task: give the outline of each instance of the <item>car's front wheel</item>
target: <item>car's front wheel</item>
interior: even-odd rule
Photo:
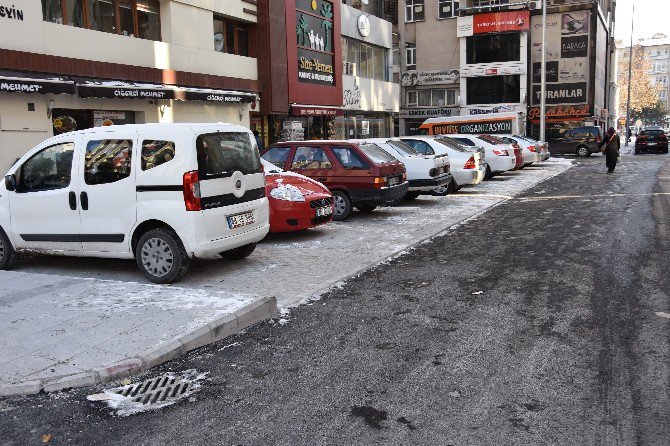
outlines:
[[[242,260],[246,258],[253,253],[256,247],[256,243],[251,243],[231,250],[225,251],[220,254],[223,258],[230,260]]]
[[[5,232],[0,228],[0,270],[8,270],[14,267],[18,261],[19,256],[17,252],[14,248]]]
[[[581,157],[589,157],[591,154],[591,152],[588,147],[584,146],[579,146],[576,150],[576,154]]]
[[[333,194],[334,207],[334,211],[333,220],[337,221],[341,221],[347,218],[351,211],[352,207],[351,201],[348,195],[341,191],[334,191]]]
[[[140,237],[136,249],[135,255],[138,266],[140,270],[150,281],[160,284],[165,284],[172,283],[180,279],[188,270],[190,263],[190,259],[179,238],[175,232],[166,228],[159,228],[148,231]]]

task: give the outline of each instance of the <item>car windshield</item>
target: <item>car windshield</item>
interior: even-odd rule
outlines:
[[[469,139],[464,137],[453,137],[452,139],[456,141],[462,145],[467,146],[475,146],[475,143]]]
[[[665,133],[663,132],[665,131],[658,129],[660,130],[645,130],[641,131],[640,135],[655,136],[659,136]]]
[[[437,137],[439,138],[435,138],[435,141],[448,147],[452,149],[460,152],[467,153],[468,151],[463,144],[459,141],[455,141],[454,139],[446,137]]]
[[[392,156],[375,144],[369,143],[357,145],[363,152],[366,155],[375,163],[383,163],[397,161]]]
[[[216,132],[218,133],[202,134],[197,137],[196,144],[199,173],[202,179],[214,177],[225,177],[231,175],[238,170],[243,174],[252,174],[262,172],[258,150],[251,140],[250,134],[243,132]]]
[[[261,158],[261,163],[264,169],[265,173],[280,173],[284,170],[280,168],[270,162],[266,161],[265,159]]]
[[[416,150],[412,147],[403,142],[399,141],[388,141],[388,144],[394,147],[397,151],[406,156],[418,156],[422,154]]]

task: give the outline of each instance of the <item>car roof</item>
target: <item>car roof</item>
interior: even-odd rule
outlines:
[[[146,124],[127,124],[102,127],[96,127],[69,132],[66,134],[82,135],[100,133],[110,133],[128,131],[144,132],[163,131],[185,131],[192,130],[196,132],[205,129],[219,129],[223,131],[246,132],[251,133],[249,129],[243,126],[229,123],[148,123]]]

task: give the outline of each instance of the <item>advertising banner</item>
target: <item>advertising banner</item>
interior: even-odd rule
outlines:
[[[298,74],[299,82],[323,85],[333,85],[335,81],[334,76],[334,67],[335,59],[334,55],[333,10],[333,2],[325,0],[296,0],[296,32],[298,49],[297,54]]]
[[[530,12],[526,10],[524,11],[507,11],[479,14],[473,16],[463,17],[459,17],[457,23],[457,37],[465,37],[480,34],[505,32],[516,31],[526,31],[530,29]]]
[[[458,83],[460,78],[459,70],[453,70],[418,71],[414,70],[403,72],[401,76],[401,85],[404,86],[427,85],[452,84]]]

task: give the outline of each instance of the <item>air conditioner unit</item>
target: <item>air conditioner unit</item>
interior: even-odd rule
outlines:
[[[534,1],[530,1],[529,4],[529,9],[532,10],[537,10],[542,9],[542,1],[544,0],[536,0]]]

